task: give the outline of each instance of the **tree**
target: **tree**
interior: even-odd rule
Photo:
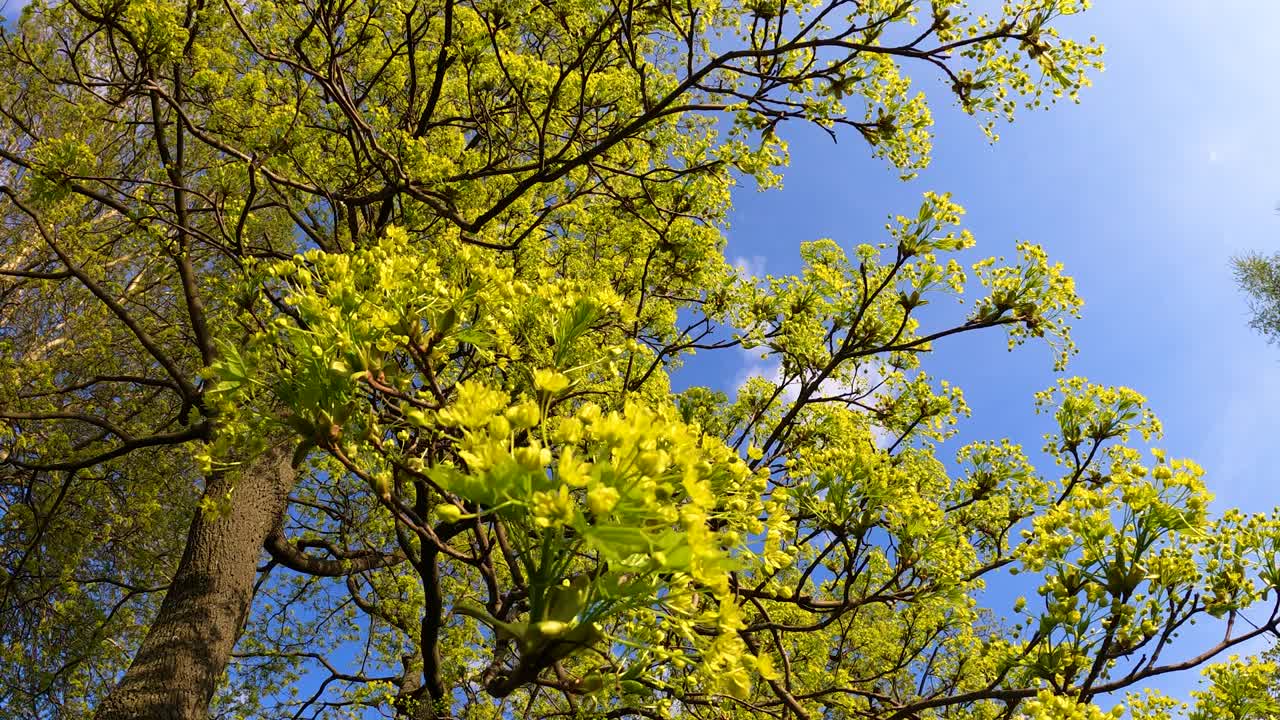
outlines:
[[[960,391],[921,372],[921,355],[951,335],[1003,327],[1011,343],[1043,338],[1070,353],[1066,321],[1079,307],[1070,279],[1035,246],[1021,245],[1019,262],[983,261],[971,268],[987,289],[964,316],[919,318],[920,306],[966,287],[960,262],[942,257],[972,245],[949,196],[928,193],[917,215],[894,218],[884,246],[807,243],[799,276],[743,279],[725,264],[721,246],[730,191],[742,179],[769,186],[787,156],[777,128],[795,119],[857,134],[906,177],[928,161],[930,110],[901,68],[934,69],[967,112],[995,119],[1080,89],[1102,48],[1061,38],[1053,23],[1082,9],[1074,0],[1021,0],[988,17],[955,2],[701,3],[433,2],[171,3],[154,0],[72,0],[30,7],[3,41],[0,138],[5,249],[0,407],[3,424],[2,703],[22,716],[175,717],[336,714],[381,710],[409,717],[746,716],[996,717],[1068,707],[1083,713],[1094,696],[1198,663],[1277,626],[1276,614],[1187,660],[1163,661],[1179,628],[1204,614],[1233,619],[1274,585],[1275,521],[1233,514],[1210,520],[1197,467],[1132,447],[1159,430],[1135,392],[1066,381],[1039,399],[1060,429],[1045,450],[1067,470],[1044,476],[1010,443],[970,444],[948,465],[936,453],[965,409]],[[737,347],[760,351],[781,363],[781,381],[753,380],[732,398],[702,387],[673,393],[670,376],[690,354]],[[986,580],[1014,570],[1042,576],[1041,600],[1009,623],[978,603]]]
[[[1268,257],[1259,253],[1251,253],[1233,259],[1233,269],[1237,283],[1247,296],[1252,317],[1249,325],[1271,342],[1280,342],[1280,254]]]
[[[1205,668],[1199,689],[1191,691],[1191,703],[1183,703],[1156,695],[1139,696],[1131,695],[1133,715],[1139,720],[1167,720],[1172,717],[1186,717],[1192,720],[1268,720],[1280,712],[1280,679],[1275,661],[1276,652],[1274,648],[1260,657],[1241,659],[1233,655],[1225,661]]]

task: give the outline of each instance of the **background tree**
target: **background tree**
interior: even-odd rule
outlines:
[[[951,334],[1004,326],[1013,341],[1044,336],[1068,351],[1065,320],[1078,306],[1069,280],[1032,245],[1013,266],[985,260],[973,269],[990,289],[962,318],[918,319],[929,296],[963,289],[964,270],[940,257],[970,244],[948,197],[929,194],[917,215],[892,221],[887,247],[808,244],[800,276],[742,280],[724,263],[721,234],[731,188],[742,178],[769,185],[786,155],[775,129],[792,118],[857,133],[906,176],[928,161],[930,111],[900,66],[933,68],[968,112],[1007,118],[1018,105],[1076,93],[1101,49],[1059,37],[1052,22],[1083,7],[1067,0],[1022,0],[986,16],[955,2],[700,3],[416,2],[233,3],[78,0],[30,7],[3,40],[0,139],[5,248],[0,415],[4,418],[3,703],[23,716],[202,717],[232,664],[212,709],[220,715],[359,714],[370,709],[420,716],[835,715],[1001,717],[1021,706],[1060,707],[1197,662],[1275,626],[1275,617],[1188,660],[1160,664],[1178,627],[1205,612],[1232,617],[1269,586],[1275,528],[1260,518],[1209,519],[1194,465],[1142,459],[1124,440],[1156,430],[1133,393],[1066,382],[1056,396],[1063,477],[1037,476],[1013,446],[972,445],[950,471],[933,454],[964,406],[957,390],[919,373],[917,356]],[[700,388],[673,395],[669,375],[692,350],[752,347],[782,361],[782,382],[755,381],[731,399]],[[1043,604],[1012,628],[976,603],[985,578],[1012,567],[1044,574]]]
[[[1233,268],[1237,282],[1247,296],[1251,313],[1250,326],[1273,343],[1280,341],[1280,253],[1269,257],[1259,253],[1252,253],[1232,259]]]
[[[1215,720],[1219,718],[1232,718],[1236,720],[1263,720],[1280,713],[1280,674],[1277,670],[1276,661],[1280,648],[1274,647],[1257,657],[1241,660],[1233,656],[1228,662],[1206,668],[1203,688],[1194,692],[1190,716],[1196,720]],[[1269,257],[1256,252],[1232,258],[1232,265],[1237,283],[1247,296],[1251,313],[1250,326],[1272,342],[1280,341],[1280,254]],[[1165,699],[1158,699],[1138,707],[1154,718],[1163,718],[1176,709],[1187,710],[1187,706]]]

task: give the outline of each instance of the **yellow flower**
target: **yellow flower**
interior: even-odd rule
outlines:
[[[590,463],[577,459],[572,448],[566,448],[562,451],[557,468],[559,477],[562,481],[573,487],[584,487],[589,479]]]
[[[568,388],[571,383],[570,379],[566,376],[552,369],[538,369],[533,372],[533,378],[534,386],[537,390],[554,395],[559,393]]]
[[[541,447],[536,441],[528,446],[516,448],[513,453],[517,463],[527,470],[540,470],[546,466],[551,461],[551,454],[549,449]]]
[[[490,419],[507,401],[507,395],[474,382],[463,382],[458,385],[457,399],[450,407],[437,413],[442,424],[463,427],[477,427],[488,423]]]
[[[561,486],[558,492],[540,492],[534,493],[532,507],[535,518],[535,524],[543,528],[565,525],[571,523],[574,518],[574,502],[566,486]]]
[[[511,426],[504,416],[494,416],[489,423],[489,431],[491,435],[500,438],[504,438],[511,433]]]
[[[602,485],[595,487],[588,492],[587,497],[587,504],[592,513],[596,515],[601,516],[608,514],[616,505],[620,497],[618,492],[614,488]]]
[[[577,443],[583,438],[584,427],[582,422],[576,418],[572,417],[560,418],[556,424],[555,429],[552,436],[555,441],[562,443]]]
[[[508,408],[504,413],[506,418],[511,424],[517,428],[528,428],[537,425],[540,419],[540,411],[537,404],[531,401],[527,401]]]

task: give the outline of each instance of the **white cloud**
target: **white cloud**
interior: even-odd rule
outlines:
[[[733,384],[735,391],[740,393],[748,381],[756,377],[762,378],[776,385],[782,383],[783,377],[780,361],[774,358],[761,358],[762,349],[741,350],[742,363],[734,379]],[[783,392],[783,399],[789,402],[795,400],[798,396],[799,386],[793,380]]]
[[[762,348],[751,350],[742,350],[742,363],[733,381],[734,390],[740,393],[748,381],[754,378],[762,378],[776,385],[783,382],[783,374],[780,361],[775,358],[761,358]],[[831,397],[855,392],[864,393],[877,386],[882,377],[883,365],[875,358],[869,358],[860,365],[857,378],[851,382],[828,378],[820,384],[816,397]],[[883,448],[888,447],[896,437],[878,425],[873,425],[872,432],[877,445]],[[784,403],[792,403],[799,397],[800,383],[793,379],[785,386],[780,398]],[[862,400],[869,404],[875,404],[874,396]]]
[[[758,255],[744,256],[740,255],[734,257],[731,263],[740,276],[745,277],[761,277],[765,274],[766,260],[766,256]]]

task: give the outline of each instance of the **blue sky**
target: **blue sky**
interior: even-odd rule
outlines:
[[[796,245],[802,241],[830,236],[844,246],[880,241],[886,214],[914,211],[924,190],[950,191],[967,210],[966,225],[975,233],[981,254],[1010,254],[1019,239],[1040,243],[1073,274],[1086,305],[1073,333],[1081,350],[1066,372],[1104,384],[1127,385],[1145,394],[1165,425],[1164,447],[1173,455],[1193,458],[1205,466],[1217,509],[1233,506],[1261,512],[1280,504],[1280,449],[1274,441],[1280,420],[1280,352],[1248,329],[1247,307],[1232,279],[1229,258],[1245,250],[1280,250],[1280,142],[1276,28],[1280,27],[1280,4],[1270,0],[1135,2],[1103,1],[1065,26],[1080,36],[1095,34],[1107,45],[1106,68],[1080,103],[1023,115],[990,146],[974,121],[953,108],[942,93],[931,93],[939,126],[933,165],[912,182],[899,182],[894,172],[868,157],[867,146],[851,135],[834,146],[822,133],[796,126],[784,133],[793,153],[783,189],[760,193],[745,188],[737,195],[728,253],[772,273],[792,272],[798,267]],[[962,386],[974,413],[963,432],[967,439],[1010,437],[1036,449],[1049,419],[1033,415],[1031,394],[1054,383],[1049,350],[1030,346],[1010,355],[998,335],[978,335],[942,343],[925,368]],[[1195,683],[1196,674],[1164,679],[1158,686],[1181,696]],[[755,369],[746,355],[737,377]]]

